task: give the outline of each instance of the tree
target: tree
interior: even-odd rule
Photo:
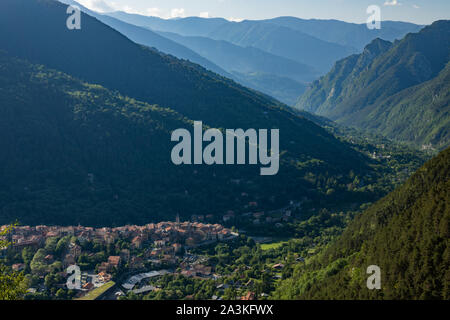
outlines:
[[[44,261],[46,254],[45,250],[41,248],[37,251],[32,260],[30,264],[31,271],[35,274],[44,275],[47,271],[48,267],[44,262]]]
[[[68,244],[69,244],[70,238],[71,237],[68,236],[61,238],[58,242],[55,249],[55,255],[60,256],[62,255],[67,248]]]
[[[54,254],[58,243],[58,238],[56,237],[51,237],[46,240],[46,243],[44,248],[47,253]]]
[[[8,267],[0,264],[0,300],[17,300],[22,299],[28,287],[28,283],[23,274],[12,270]],[[8,227],[4,230],[0,232],[0,238],[5,236],[13,230],[17,224],[15,224]],[[0,240],[0,249],[4,249],[10,245],[10,243],[4,240]]]
[[[31,247],[24,247],[22,251],[22,259],[24,263],[24,264],[29,265],[34,255],[34,253]]]
[[[229,287],[224,290],[224,294],[223,296],[225,300],[235,300],[237,296],[237,293],[234,287]]]
[[[63,289],[59,289],[56,293],[56,298],[59,299],[67,299],[67,294],[65,290]]]

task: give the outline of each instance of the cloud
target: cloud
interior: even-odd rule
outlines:
[[[184,8],[173,8],[171,11],[170,17],[173,18],[182,18],[186,16]]]
[[[386,1],[384,4],[384,6],[394,6],[401,5],[400,1],[399,3],[398,0],[392,0],[390,1]]]
[[[161,9],[155,7],[153,8],[147,8],[146,11],[146,15],[151,16],[161,17]]]
[[[421,7],[415,4],[413,4],[412,7],[416,9],[419,9]]]
[[[101,13],[114,11],[115,9],[114,7],[106,3],[105,1],[101,0],[78,0],[79,3],[84,6],[94,11],[101,12]]]
[[[125,6],[118,8],[118,10],[128,13],[133,14],[140,14],[140,12],[129,6],[125,5]]]
[[[114,1],[108,3],[104,0],[76,0],[81,4],[89,9],[100,13],[104,13],[116,11],[121,11],[132,14],[136,14],[148,16],[153,16],[158,17],[164,19],[179,18],[183,18],[187,16],[185,8],[174,8],[170,10],[163,10],[157,7],[152,7],[144,9],[137,9],[133,7],[126,5],[121,5]],[[199,17],[206,18],[210,18],[209,12],[205,11],[199,13]]]
[[[245,19],[239,18],[230,17],[226,19],[229,21],[234,22],[241,22]]]
[[[132,14],[137,14],[149,16],[153,16],[162,17],[162,13],[160,8],[156,8],[156,7],[140,10],[127,5],[120,5],[116,2],[107,3],[103,0],[76,0],[81,4],[89,9],[100,13],[104,13],[116,11],[121,11]],[[165,16],[168,18],[170,16]]]

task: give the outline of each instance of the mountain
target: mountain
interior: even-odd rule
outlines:
[[[108,13],[106,14],[131,24],[148,28],[158,31],[169,32],[187,36],[207,36],[209,32],[223,25],[230,23],[230,22],[222,18],[207,18],[193,17],[170,19],[164,19],[157,17],[149,16],[145,16],[137,14],[132,14],[120,11]]]
[[[262,20],[258,22],[265,23],[274,24],[302,32],[325,41],[355,48],[359,51],[362,51],[366,45],[375,39],[380,38],[384,40],[391,41],[403,38],[407,33],[418,32],[423,26],[405,22],[389,21],[382,21],[382,28],[369,30],[366,24],[358,24],[335,20],[301,19],[294,17],[278,17],[272,19]]]
[[[0,100],[1,168],[0,199],[1,223],[19,219],[23,223],[67,224],[84,222],[90,225],[109,225],[122,222],[137,221],[144,222],[146,214],[144,207],[149,207],[154,219],[164,217],[158,211],[164,199],[158,190],[168,182],[173,181],[168,172],[161,174],[161,170],[168,167],[167,154],[170,154],[170,130],[188,125],[184,117],[171,110],[140,102],[109,91],[101,86],[84,83],[65,74],[13,58],[0,51]],[[167,189],[167,197],[175,197],[183,192],[173,187]],[[175,174],[179,170],[174,168],[171,173]],[[181,182],[184,173],[176,181]]]
[[[102,87],[81,81],[66,74],[18,59],[0,51],[0,148],[2,152],[0,159],[0,196],[1,224],[18,219],[25,224],[83,224],[97,226],[116,226],[131,223],[144,224],[150,221],[172,220],[177,213],[186,219],[194,214],[218,214],[231,210],[241,210],[251,200],[257,200],[262,208],[281,205],[293,197],[307,196],[313,199],[320,198],[325,202],[354,201],[352,194],[343,190],[338,191],[335,199],[321,195],[321,191],[301,178],[304,174],[318,172],[324,177],[337,175],[344,170],[317,163],[312,159],[302,164],[302,169],[297,167],[301,162],[292,165],[293,158],[285,157],[278,175],[268,179],[260,175],[256,166],[176,166],[171,163],[170,155],[173,144],[170,138],[172,130],[192,127],[193,121],[171,109],[138,101]],[[356,157],[352,164],[361,165]],[[322,139],[317,135],[316,143]],[[242,192],[249,194],[243,198]],[[346,180],[341,177],[344,186]]]
[[[327,71],[337,59],[346,55],[340,54],[342,47],[336,48],[336,45],[345,47],[346,52],[360,51],[365,45],[378,36],[388,40],[400,38],[408,32],[420,30],[420,26],[408,23],[385,21],[381,30],[369,30],[365,24],[355,24],[332,20],[305,20],[292,17],[282,17],[258,21],[230,22],[223,19],[209,19],[193,17],[167,20],[122,12],[115,12],[106,14],[120,20],[154,30],[164,37],[172,40],[194,51],[231,74],[218,73],[238,81],[244,85],[272,96],[281,101],[293,106],[306,88],[305,84],[317,78],[317,76]],[[121,32],[127,33],[104,20],[101,20]],[[314,65],[320,72],[307,65],[304,61]],[[130,38],[139,43],[148,44],[135,38]],[[160,49],[165,52],[172,53],[171,51]]]
[[[430,145],[438,149],[444,148],[450,144],[450,61],[443,70],[434,78],[421,84],[406,89],[388,98],[381,104],[375,105],[368,108],[359,114],[356,120],[362,127],[371,130],[375,130],[390,138],[413,143],[417,145],[426,147]]]
[[[11,54],[64,72],[91,83],[97,83],[142,101],[149,101],[181,111],[187,116],[192,116],[216,126],[245,124],[246,119],[242,117],[241,108],[247,108],[247,112],[256,112],[260,115],[254,119],[260,120],[266,118],[262,111],[266,109],[279,109],[281,105],[216,74],[210,72],[198,65],[183,61],[149,48],[136,44],[118,32],[94,18],[82,13],[82,30],[67,30],[66,25],[66,5],[50,0],[26,0],[12,1],[8,0],[1,3],[1,24],[0,36],[2,40],[1,48]],[[27,20],[30,16],[35,20],[32,24]],[[31,12],[26,14],[19,12],[27,9]],[[219,109],[222,113],[220,118],[216,113]]]
[[[442,149],[449,145],[449,137],[448,65],[450,54],[450,45],[448,41],[450,34],[450,21],[438,21],[414,34],[408,34],[403,40],[392,43],[378,39],[369,44],[361,55],[354,55],[337,62],[330,72],[312,85],[301,97],[296,107],[303,110],[316,113],[346,125],[367,129],[374,129],[390,138],[421,145],[431,143],[435,147]]]
[[[118,31],[134,42],[156,49],[164,53],[172,55],[180,59],[184,59],[200,65],[207,69],[223,76],[231,78],[233,76],[212,62],[190,49],[178,43],[160,35],[148,29],[124,22],[104,14],[100,14],[88,9],[77,2],[70,0],[60,0],[60,2],[71,5],[77,6],[84,12],[91,16],[96,18],[100,21]]]
[[[290,105],[294,105],[301,93],[295,90],[299,89],[302,91],[306,89],[306,83],[314,80],[317,76],[317,72],[312,68],[298,62],[271,54],[254,47],[242,47],[223,40],[215,40],[204,37],[182,36],[174,33],[160,32],[161,35],[178,43],[196,52],[202,56],[213,62],[228,72],[234,75],[241,83],[248,84],[253,88],[270,95]]]
[[[357,85],[355,79],[365,72],[374,60],[389,50],[392,46],[391,42],[380,39],[376,39],[365,47],[364,51],[360,54],[355,54],[336,62],[330,72],[311,85],[307,92],[302,95],[297,105],[297,108],[307,111],[319,114],[327,114],[332,111],[335,106],[341,102],[341,92],[345,92],[349,91],[349,95],[353,93],[351,90],[351,85]]]
[[[172,20],[167,20],[118,12],[114,12],[107,15],[95,13],[71,0],[59,0],[64,3],[81,6],[82,10],[125,35],[134,42],[156,48],[162,52],[171,54],[179,58],[189,60],[223,76],[234,80],[248,87],[269,95],[291,106],[295,104],[299,97],[306,89],[306,83],[314,80],[317,76],[317,72],[312,68],[294,61],[267,53],[259,49],[250,47],[244,48],[225,41],[219,41],[203,37],[186,37],[170,32],[154,32],[138,25],[144,25],[146,21],[159,22],[164,25]],[[183,26],[174,28],[169,22],[167,29],[179,32],[187,27],[190,32],[199,32],[206,27],[216,26],[215,22],[224,22],[220,19],[209,20],[192,18],[183,20],[184,24],[177,20],[173,26]]]
[[[295,104],[299,97],[306,89],[306,85],[288,77],[270,74],[249,66],[247,66],[253,71],[242,73],[220,67],[219,65],[229,66],[225,61],[220,60],[218,56],[210,53],[206,54],[203,50],[196,51],[194,46],[185,46],[182,41],[172,41],[171,38],[182,37],[172,33],[163,33],[159,34],[146,28],[127,23],[110,16],[97,13],[86,8],[72,0],[58,0],[62,3],[79,6],[82,11],[96,18],[102,22],[120,32],[134,42],[154,48],[164,53],[170,54],[180,59],[188,60],[220,75],[234,80],[243,85],[274,97],[279,100],[292,106]],[[281,66],[280,71],[291,69],[299,72],[289,72],[297,78],[308,79],[310,82],[314,77],[310,68],[289,60],[274,56],[261,51],[259,54],[259,60],[266,58],[266,66],[275,63],[275,66]],[[213,57],[219,64],[214,63],[211,59],[204,57]],[[248,61],[247,56],[243,56],[241,60]],[[214,42],[214,40],[205,38],[204,39]],[[277,70],[273,66],[271,70]],[[229,44],[229,46],[240,47]]]
[[[227,24],[220,26],[209,33],[208,37],[218,40],[224,40],[245,47],[250,46],[255,47],[275,55],[283,57],[311,66],[320,72],[325,72],[338,60],[356,51],[354,49],[337,44],[324,41],[316,38],[304,33],[285,27],[267,23],[260,23],[252,21],[244,21],[239,23]]]
[[[197,37],[209,45],[211,50],[203,50],[195,45],[195,41],[183,41],[182,36],[172,33],[158,33],[146,28],[127,23],[108,15],[97,13],[86,8],[72,0],[58,0],[62,3],[79,6],[82,11],[92,16],[126,36],[134,42],[154,48],[164,53],[170,54],[180,59],[188,60],[220,75],[234,80],[243,85],[273,97],[292,106],[296,103],[299,97],[306,89],[305,81],[312,81],[316,76],[312,68],[287,59],[271,55],[255,48],[242,48],[229,43],[216,45],[215,40]],[[243,67],[245,62],[251,63],[241,72],[235,71],[236,68],[230,68],[230,56],[241,61],[240,67]],[[278,73],[274,70],[280,70],[279,74],[268,73],[265,69]],[[231,50],[218,53],[217,50],[226,48]],[[237,56],[238,51],[243,56]],[[251,58],[257,59],[257,62],[251,60]],[[298,81],[291,78],[302,79]]]
[[[124,13],[124,12],[107,13],[107,14],[124,21],[149,28],[158,31],[175,33],[186,36],[197,36],[226,41],[242,47],[254,47],[275,55],[295,61],[312,67],[322,73],[327,72],[331,67],[335,61],[348,55],[348,54],[356,52],[357,49],[322,40],[305,33],[290,28],[275,24],[265,22],[253,21],[232,22],[222,19],[205,19],[196,17],[166,20],[154,17],[148,17]]]
[[[210,60],[213,61],[226,70],[230,72],[250,73],[255,72],[259,72],[269,74],[276,74],[280,76],[288,77],[300,82],[312,81],[317,75],[313,68],[295,61],[271,54],[254,47],[242,47],[223,40],[215,40],[204,37],[195,37],[181,36],[174,33],[162,32],[161,34],[166,37],[189,48]]]
[[[296,81],[291,78],[277,75],[257,72],[247,73],[241,73],[236,71],[232,73],[234,79],[250,88],[254,89],[267,94],[288,105],[294,106],[298,99],[299,95],[306,91],[308,85]]]
[[[335,20],[303,19],[295,17],[285,16],[262,20],[255,20],[252,22],[261,24],[265,23],[284,27],[307,34],[315,38],[353,48],[361,52],[366,45],[376,38],[381,38],[385,40],[392,41],[403,38],[407,33],[418,32],[423,26],[405,22],[389,21],[382,21],[382,29],[377,29],[369,30],[365,24],[358,24]],[[218,28],[239,23],[226,20],[222,18],[208,18],[192,17],[172,19],[164,19],[117,11],[106,14],[131,24],[146,27],[157,31],[170,32],[186,36],[196,36],[207,37],[210,32]]]
[[[238,22],[233,22],[220,18],[201,18],[195,17],[171,19],[164,19],[120,12],[107,13],[107,14],[123,21],[148,28],[157,31],[175,33],[185,36],[207,37],[219,40],[225,40],[244,47],[253,46],[271,53],[310,65],[324,73],[328,71],[336,60],[348,54],[362,51],[366,45],[376,38],[392,41],[403,38],[407,33],[417,32],[423,27],[411,23],[391,21],[383,21],[381,29],[369,30],[365,24],[357,24],[334,20],[301,19],[294,17],[279,17],[271,19]],[[288,43],[291,38],[293,43]]]
[[[416,299],[439,299],[448,300],[450,296],[450,211],[447,201],[450,197],[450,149],[446,149],[416,172],[404,185],[373,205],[350,224],[340,238],[321,254],[306,263],[305,267],[300,268],[294,272],[294,277],[283,281],[274,298],[305,299],[393,299],[397,300]],[[369,276],[365,271],[369,265],[378,265],[381,271],[381,290],[367,290],[366,281]]]
[[[27,62],[14,63],[4,58],[0,71],[3,123],[20,130],[5,131],[1,142],[6,152],[1,155],[18,154],[17,158],[2,157],[1,216],[6,224],[11,217],[18,217],[23,223],[98,224],[116,225],[126,223],[138,223],[173,217],[178,213],[185,217],[195,214],[221,213],[230,210],[241,210],[250,199],[240,196],[245,192],[263,208],[279,208],[290,200],[305,196],[333,205],[354,202],[355,193],[345,187],[356,175],[375,174],[368,166],[368,159],[312,122],[294,113],[285,105],[189,62],[134,43],[123,35],[89,15],[81,13],[81,30],[66,29],[67,6],[52,0],[5,0],[0,3],[0,49]],[[280,129],[280,173],[271,177],[259,176],[259,168],[251,166],[175,166],[170,162],[169,133],[176,127],[191,129],[193,120],[201,120],[205,126],[220,128]],[[171,126],[151,120],[163,117],[157,113],[147,114],[148,105],[157,105],[169,108]],[[53,70],[62,72],[75,81],[66,90]],[[82,123],[73,123],[75,114],[90,123],[88,132],[77,132]],[[335,193],[326,195],[327,181],[334,181]],[[377,195],[356,191],[360,199],[371,199]],[[51,117],[59,107],[66,111],[60,116]],[[89,84],[83,89],[77,89],[80,81]],[[92,176],[98,184],[91,189]],[[21,63],[31,63],[29,67],[20,67]],[[131,115],[124,120],[120,112]]]

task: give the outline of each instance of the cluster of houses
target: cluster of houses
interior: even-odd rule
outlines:
[[[111,274],[121,266],[127,265],[130,270],[143,270],[147,261],[154,265],[172,265],[181,268],[183,274],[187,276],[212,276],[211,268],[199,264],[189,263],[188,259],[181,260],[178,256],[183,254],[186,249],[216,242],[234,239],[238,234],[218,224],[207,224],[199,222],[180,222],[178,217],[176,222],[167,222],[153,223],[142,226],[130,225],[114,228],[96,228],[80,226],[19,226],[3,238],[11,243],[12,249],[21,249],[28,246],[38,249],[44,247],[47,239],[56,237],[61,238],[66,236],[75,237],[79,241],[70,241],[61,261],[64,268],[75,264],[82,253],[82,242],[97,242],[105,245],[114,243],[118,240],[125,240],[129,242],[131,249],[121,249],[120,255],[107,257],[107,260],[97,265],[97,273],[93,276],[82,276],[83,291],[88,291],[95,287],[111,280]],[[19,271],[26,267],[22,264],[13,264],[13,269]],[[54,260],[52,254],[44,258],[50,263]],[[4,230],[8,226],[1,226],[0,230]],[[135,255],[136,251],[142,254]]]
[[[157,246],[162,248],[168,243],[174,244],[174,249],[179,250],[182,245],[190,247],[201,245],[204,241],[220,241],[234,236],[232,231],[218,224],[206,224],[199,222],[181,222],[167,222],[153,223],[142,226],[130,225],[114,228],[96,228],[80,226],[70,226],[66,227],[50,226],[18,226],[9,234],[7,240],[11,241],[13,247],[18,248],[29,246],[40,247],[44,244],[47,238],[55,237],[74,236],[81,242],[90,241],[97,241],[104,244],[113,243],[119,239],[131,239],[131,245],[135,248],[141,248],[144,243],[153,243]],[[73,248],[75,255],[80,248]],[[1,226],[0,230],[4,230],[7,226]]]

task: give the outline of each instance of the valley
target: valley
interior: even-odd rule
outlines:
[[[214,17],[185,17],[181,8],[170,12],[181,16],[165,17],[128,10],[99,10],[99,2],[64,0],[4,0],[0,1],[0,251],[0,300],[301,300],[448,300],[450,296],[449,171],[450,99],[450,20],[434,19],[430,24],[383,20],[380,29],[369,29],[366,24],[329,19],[310,19],[280,16],[264,19],[229,19]],[[77,12],[76,5],[82,10],[72,18],[78,27],[69,27],[67,17]],[[368,286],[371,269],[379,280]],[[203,312],[207,309],[182,309],[181,313]],[[384,11],[397,9],[394,4],[382,6]]]

